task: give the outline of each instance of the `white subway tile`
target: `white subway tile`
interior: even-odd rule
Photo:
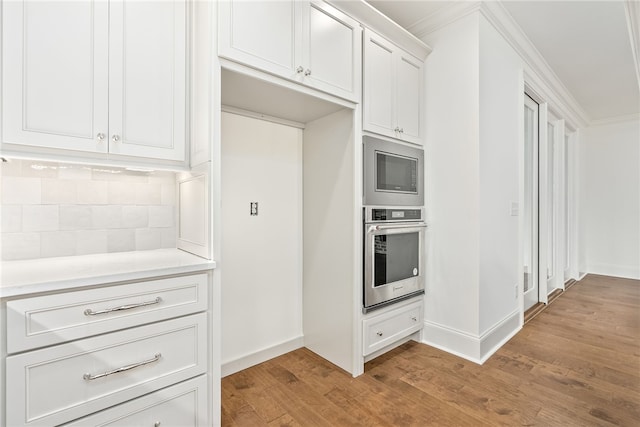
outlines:
[[[161,246],[163,248],[176,248],[177,244],[177,235],[175,226],[168,228],[161,228],[162,239]]]
[[[161,191],[161,200],[160,205],[176,205],[177,194],[176,193],[176,186],[174,182],[169,184],[162,184]]]
[[[160,249],[162,244],[162,236],[161,229],[145,228],[135,229],[136,250],[147,250]]]
[[[1,239],[0,247],[1,259],[6,261],[39,258],[41,254],[40,250],[41,244],[40,245],[41,238],[40,233],[1,233],[0,237]]]
[[[156,183],[152,184],[148,183],[135,183],[136,197],[136,204],[141,205],[161,205],[161,185]]]
[[[21,176],[25,177],[44,178],[49,178],[54,179],[58,178],[58,170],[59,166],[57,163],[31,160],[23,160],[22,165]]]
[[[24,205],[41,204],[41,179],[37,178],[11,177],[2,177],[2,204],[20,204]]]
[[[59,179],[80,180],[90,180],[92,177],[91,169],[89,167],[82,165],[60,165],[58,169],[58,175]]]
[[[122,208],[123,228],[147,228],[149,220],[148,218],[149,214],[147,206],[123,206]]]
[[[59,212],[58,205],[24,205],[22,211],[22,231],[26,232],[49,231],[55,231],[59,229]]]
[[[77,232],[77,255],[83,255],[101,253],[108,253],[108,234],[107,230],[82,230]]]
[[[174,212],[174,206],[149,206],[149,227],[175,227]]]
[[[77,194],[76,181],[70,180],[46,179],[42,179],[42,204],[75,204],[77,201]]]
[[[83,180],[81,181],[77,181],[77,202],[81,204],[104,205],[108,203],[108,183],[105,181],[95,181]]]
[[[131,205],[136,204],[136,190],[134,185],[129,182],[121,181],[108,181],[108,204]]]
[[[1,217],[0,232],[7,233],[19,232],[22,231],[22,205],[2,205]]]
[[[123,228],[123,206],[117,205],[106,205],[102,206],[92,206],[92,223],[94,229],[110,229]]]
[[[7,162],[0,162],[0,170],[1,176],[6,177],[10,176],[17,177],[21,176],[22,166],[22,160],[11,159]]]
[[[69,256],[76,255],[76,244],[77,240],[75,231],[55,231],[53,232],[45,232],[41,233],[41,256],[44,258],[50,257]]]
[[[108,252],[116,252],[131,251],[135,250],[135,230],[131,229],[116,229],[107,231],[108,247]]]
[[[91,206],[75,205],[61,205],[59,208],[59,216],[60,230],[84,230],[93,228],[93,212]]]

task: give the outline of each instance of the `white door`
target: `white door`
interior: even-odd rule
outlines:
[[[364,119],[363,125],[364,129],[385,135],[394,137],[395,119],[394,114],[395,102],[394,63],[394,54],[395,46],[366,28],[364,34],[364,90],[363,97]]]
[[[358,22],[331,7],[323,2],[313,1],[305,4],[304,20],[303,51],[304,83],[319,89],[348,99],[357,100],[359,92],[359,76],[361,69],[357,64],[361,63],[354,58],[361,58],[361,28]]]
[[[546,278],[546,293],[549,294],[559,287],[558,278],[558,223],[556,214],[558,210],[557,189],[558,182],[557,169],[557,155],[556,151],[557,145],[557,121],[549,116],[549,120],[547,123],[546,139],[543,159],[545,167],[541,173],[544,177],[543,181],[545,185],[540,192],[540,197],[544,197],[544,202],[541,207],[545,209],[541,216],[541,228],[544,232],[544,236],[541,236],[545,246],[545,262],[540,269],[540,276]]]
[[[181,161],[185,159],[186,125],[186,0],[156,2],[124,1],[114,1],[110,2],[109,123],[109,152],[116,154]]]
[[[274,0],[270,1],[258,0],[225,0],[218,2],[219,12],[219,55],[229,58],[284,77],[293,78],[296,74],[296,68],[301,65],[295,62],[301,55],[300,26],[302,9],[296,0]]]
[[[422,97],[422,91],[423,73],[422,62],[398,49],[396,67],[397,72],[396,79],[396,123],[399,130],[398,135],[400,139],[420,144],[422,144],[422,131],[421,126],[422,122],[421,118],[424,113],[421,103]]]
[[[106,152],[108,147],[106,140],[108,121],[108,64],[109,4],[103,1],[64,1],[3,1],[2,5],[3,123],[2,142],[93,152]]]
[[[534,100],[525,95],[524,118],[524,191],[523,218],[524,227],[523,250],[524,257],[523,261],[524,281],[524,307],[525,311],[540,302],[538,278],[539,262],[538,209],[539,211],[538,190],[539,112],[539,106]]]

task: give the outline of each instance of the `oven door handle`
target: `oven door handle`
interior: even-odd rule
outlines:
[[[380,231],[384,230],[399,229],[424,228],[426,228],[428,224],[424,223],[403,223],[405,224],[382,225],[376,225],[371,227],[370,230]]]

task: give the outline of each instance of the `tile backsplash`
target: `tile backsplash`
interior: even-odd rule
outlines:
[[[23,160],[11,160],[0,164],[1,200],[0,209],[0,256],[3,261],[152,249],[176,247],[176,190],[175,173],[160,171],[139,171],[107,167]]]

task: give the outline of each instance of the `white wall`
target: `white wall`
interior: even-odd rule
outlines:
[[[519,126],[522,109],[520,62],[519,56],[487,20],[481,15],[480,22],[480,211],[480,335],[485,334],[488,330],[515,313],[519,308],[515,288],[518,283],[518,239],[519,225],[518,216],[511,216],[511,203],[519,201]]]
[[[635,120],[591,127],[581,130],[578,146],[579,160],[579,204],[580,226],[579,244],[580,258],[586,263],[586,272],[622,277],[640,279],[640,120]]]
[[[300,129],[228,113],[223,113],[221,123],[222,159],[222,250],[219,260],[222,267],[222,354],[223,374],[228,374],[274,356],[280,353],[302,345],[302,133]],[[258,216],[250,216],[250,202],[259,202]]]
[[[478,184],[479,172],[479,120],[478,15],[470,15],[429,35],[425,42],[434,49],[426,60],[426,143],[425,147],[426,213],[428,225],[425,312],[425,323],[436,328],[443,328],[449,332],[478,336],[479,202]],[[426,330],[424,338],[427,342],[444,347],[448,346],[435,335],[439,332]]]

